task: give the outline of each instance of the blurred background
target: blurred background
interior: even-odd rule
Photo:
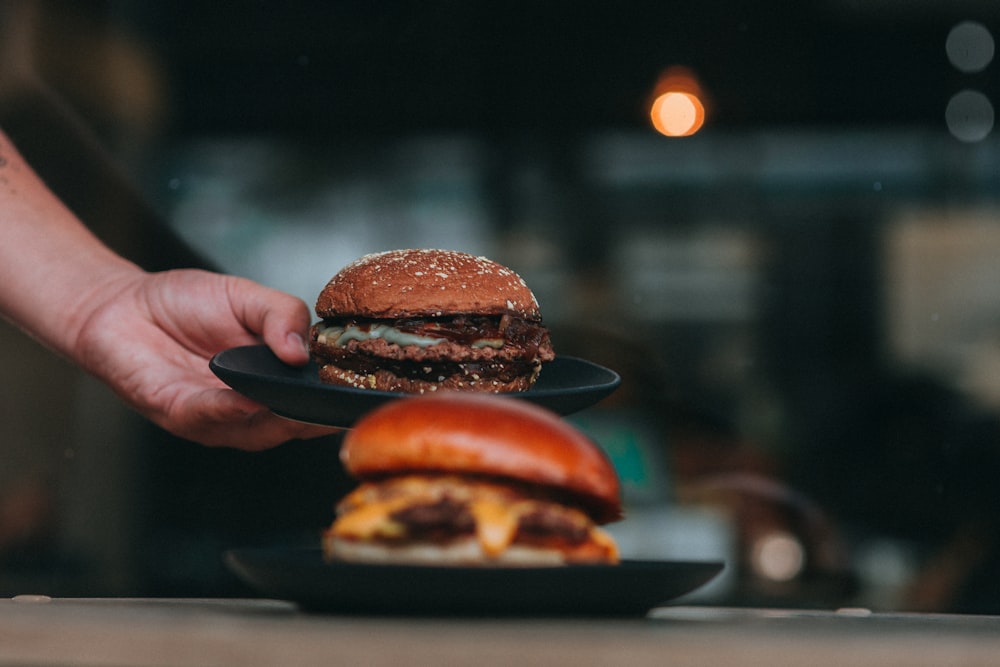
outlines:
[[[526,2],[182,2],[0,0],[0,124],[62,198],[111,245],[152,269],[207,265],[300,295],[308,304],[337,269],[364,252],[400,247],[447,247],[489,256],[516,269],[536,292],[558,353],[588,358],[619,371],[624,383],[611,398],[571,418],[607,449],[625,481],[628,519],[613,528],[627,557],[727,559],[727,574],[694,599],[714,603],[1000,613],[1000,491],[1000,135],[994,126],[1000,71],[994,56],[1000,5],[990,0],[910,0]],[[247,595],[221,563],[225,549],[256,544],[313,544],[349,483],[338,469],[336,437],[255,454],[207,449],[169,437],[122,408],[105,389],[4,324],[0,336],[0,595]]]

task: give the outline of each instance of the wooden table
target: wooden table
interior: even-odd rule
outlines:
[[[0,601],[0,665],[126,665],[140,667],[148,665],[393,665],[517,665],[728,665],[899,666],[1000,665],[1000,617],[868,613],[864,610],[806,611],[679,606],[655,609],[648,617],[635,619],[425,618],[328,616],[303,614],[289,603],[267,600],[161,599],[50,599],[25,596]]]

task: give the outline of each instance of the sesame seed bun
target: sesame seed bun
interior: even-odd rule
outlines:
[[[318,316],[324,318],[350,316],[383,319],[450,314],[496,315],[510,312],[526,319],[536,321],[541,319],[538,303],[523,279],[513,270],[486,258],[456,251],[436,249],[401,249],[366,255],[346,266],[332,278],[318,296],[315,309]]]
[[[340,270],[319,293],[314,311],[322,319],[311,327],[309,346],[322,382],[358,389],[413,393],[449,390],[496,393],[521,392],[531,388],[541,372],[543,364],[556,358],[547,328],[543,325],[538,303],[522,278],[513,270],[487,258],[457,251],[436,249],[403,249],[365,255]]]

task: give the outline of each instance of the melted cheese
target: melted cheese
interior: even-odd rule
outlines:
[[[342,347],[352,340],[362,341],[381,338],[387,342],[403,346],[415,346],[423,348],[442,343],[445,339],[417,335],[403,332],[396,328],[382,324],[376,324],[363,328],[352,325],[345,327],[338,327],[330,326],[321,328],[318,334],[318,342],[325,344],[332,342],[334,345]]]
[[[444,342],[445,338],[418,335],[405,332],[385,324],[374,324],[369,326],[361,327],[350,325],[346,327],[330,326],[324,326],[320,328],[317,339],[320,344],[332,344],[341,348],[352,340],[363,341],[377,339],[382,339],[389,343],[401,346],[413,346],[424,348]],[[472,342],[471,347],[478,349],[488,347],[499,349],[504,346],[504,338],[482,338]]]
[[[590,532],[594,542],[602,546],[606,549],[609,556],[609,560],[616,562],[619,560],[620,556],[617,543],[611,535],[600,528],[594,527]]]
[[[469,487],[450,479],[436,480],[436,484],[430,484],[422,477],[405,477],[389,482],[391,490],[372,484],[362,485],[342,500],[338,509],[338,517],[328,531],[329,535],[349,540],[362,541],[406,539],[406,525],[391,518],[394,513],[416,503],[433,502],[446,494],[467,504],[475,524],[475,536],[482,553],[488,558],[498,558],[515,542],[521,517],[537,508],[537,501],[512,499],[504,489],[486,484]],[[610,535],[591,524],[585,516],[573,510],[566,510],[573,514],[579,514],[578,520],[588,528],[594,542],[617,559],[617,547]]]
[[[501,554],[513,541],[518,528],[519,518],[519,513],[515,511],[515,507],[505,505],[495,502],[478,500],[471,503],[470,510],[475,519],[477,539],[484,553],[490,557],[495,557]]]
[[[369,540],[379,538],[405,538],[405,526],[392,520],[391,515],[409,504],[411,499],[404,497],[397,497],[393,499],[359,504],[339,517],[330,530],[334,535],[355,540]],[[475,521],[477,539],[483,552],[490,557],[496,557],[509,547],[516,535],[520,516],[516,506],[488,500],[475,500],[469,506]]]
[[[391,520],[390,516],[394,512],[406,506],[410,501],[406,498],[395,498],[390,500],[370,503],[359,505],[339,517],[332,527],[333,533],[339,536],[353,539],[368,540],[378,537],[402,537],[405,533],[405,526]]]

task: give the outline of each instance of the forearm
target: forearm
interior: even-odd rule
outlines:
[[[309,354],[303,342],[311,319],[303,301],[243,278],[198,270],[146,272],[102,243],[44,184],[0,130],[0,314],[105,383],[128,404],[155,423],[177,435],[206,444],[261,449],[292,439],[327,434],[331,430],[281,419],[256,402],[229,389],[211,372],[208,362],[212,355],[226,348],[264,342],[286,363],[305,364]]]
[[[109,296],[115,285],[135,277],[140,271],[137,267],[109,250],[47,188],[20,155],[4,133],[0,130],[0,313],[48,346],[67,357],[75,357],[75,335],[85,320],[92,305]]]

